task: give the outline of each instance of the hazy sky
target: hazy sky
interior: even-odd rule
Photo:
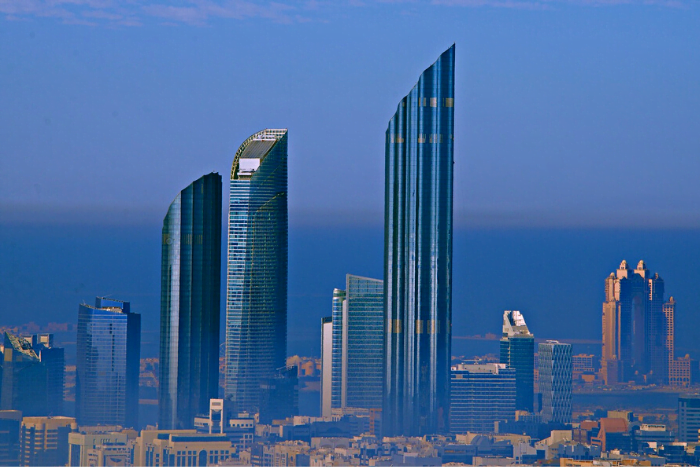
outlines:
[[[218,170],[227,180],[234,151],[247,136],[266,127],[289,127],[290,219],[293,224],[380,223],[383,206],[384,130],[400,99],[444,49],[456,42],[455,207],[458,226],[545,225],[700,227],[697,201],[700,197],[700,7],[697,1],[571,0],[451,0],[391,2],[290,2],[102,0],[0,0],[0,216],[7,222],[40,216],[41,220],[89,223],[159,223],[177,192],[202,174]]]

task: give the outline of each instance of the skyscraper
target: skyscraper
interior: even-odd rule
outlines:
[[[632,380],[665,384],[668,380],[670,355],[669,350],[667,317],[664,312],[664,282],[658,274],[652,275],[642,260],[633,271],[623,259],[616,273],[612,273],[605,281],[605,293],[606,299],[603,305],[603,346],[601,364],[603,376],[607,384]]]
[[[322,387],[322,405],[330,416],[330,408],[350,408],[381,409],[383,401],[382,393],[384,337],[383,281],[347,274],[346,279],[346,290],[334,289],[330,331],[330,344],[323,347],[323,363],[331,363],[331,369],[325,368],[331,375],[331,390]]]
[[[544,343],[538,344],[538,355],[539,375],[538,379],[539,389],[542,399],[541,413],[543,422],[571,423],[572,411],[572,350],[571,345],[551,340]]]
[[[681,394],[678,399],[678,437],[679,441],[697,443],[699,439],[700,421],[700,395],[694,394]]]
[[[172,203],[163,222],[162,236],[159,413],[159,429],[181,429],[193,427],[194,415],[209,411],[209,400],[218,396],[219,327],[220,313],[221,261],[222,182],[220,174],[212,173],[200,178],[181,191]]]
[[[322,326],[321,343],[322,347],[321,352],[322,361],[321,366],[321,417],[331,417],[332,413],[332,367],[333,345],[332,322],[332,317],[324,317],[322,320]]]
[[[534,336],[530,333],[523,316],[519,311],[504,311],[503,322],[503,334],[500,343],[500,363],[505,364],[516,370],[516,410],[524,410],[533,413],[534,393]]]
[[[262,382],[275,376],[277,370],[284,367],[286,358],[288,246],[287,171],[287,129],[266,129],[247,138],[235,154],[231,172],[228,235],[225,396],[233,401],[237,411],[256,412],[260,404],[260,386]]]
[[[138,428],[138,393],[140,358],[140,315],[130,312],[130,303],[97,297],[94,307],[83,303],[79,306],[76,363],[76,418],[79,425],[116,425]]]
[[[463,434],[468,432],[487,433],[494,433],[496,421],[514,421],[516,408],[516,370],[508,367],[504,364],[489,363],[485,364],[460,364],[451,368],[451,394],[450,427],[452,433]]]
[[[47,368],[40,360],[39,356],[32,347],[30,340],[4,332],[4,352],[1,370],[2,381],[0,395],[0,410],[18,410],[27,416],[39,415],[47,413],[48,387]]]
[[[401,101],[386,130],[385,185],[385,357],[384,398],[382,423],[384,434],[418,435],[448,431],[451,343],[451,300],[453,192],[454,81],[455,45],[441,55],[435,63],[423,72],[414,88]]]
[[[47,415],[63,415],[63,406],[65,370],[65,356],[64,349],[54,345],[53,335],[52,333],[32,335],[32,347],[38,355],[41,362],[46,366],[47,374]]]

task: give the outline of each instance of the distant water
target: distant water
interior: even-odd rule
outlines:
[[[549,229],[505,230],[456,230],[454,239],[453,280],[453,332],[455,336],[499,334],[503,309],[518,309],[523,312],[531,330],[537,337],[599,340],[604,280],[624,259],[633,265],[643,258],[651,270],[660,273],[666,283],[666,293],[677,299],[677,348],[679,353],[699,356],[696,330],[700,324],[700,231],[564,230]],[[0,324],[76,322],[79,302],[93,302],[95,295],[104,294],[131,301],[133,310],[142,314],[144,333],[144,357],[157,356],[160,289],[160,226],[129,226],[37,227],[0,225]],[[321,317],[330,315],[332,289],[344,287],[346,273],[383,278],[383,232],[381,227],[359,228],[295,228],[290,229],[288,354],[319,355]],[[497,353],[497,341],[455,340],[452,352],[457,355]],[[598,351],[595,345],[577,345],[574,352]],[[222,290],[222,324],[224,310]]]

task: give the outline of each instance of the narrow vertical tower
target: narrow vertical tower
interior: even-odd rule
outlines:
[[[454,134],[454,78],[455,46],[451,45],[432,66],[425,70],[410,93],[402,99],[386,130],[385,187],[385,352],[383,430],[386,435],[418,435],[448,431],[451,343],[451,300]]]
[[[162,235],[160,352],[159,429],[185,429],[194,427],[194,415],[209,412],[209,399],[218,397],[219,328],[220,324],[222,181],[219,173],[211,173],[200,178],[179,193],[170,206],[163,223]]]
[[[502,337],[500,341],[500,363],[507,365],[515,370],[516,386],[516,400],[515,409],[533,412],[534,408],[534,337],[529,331],[522,313],[516,310],[512,311],[508,310],[504,312],[503,320]]]
[[[246,139],[235,154],[231,172],[228,237],[225,395],[235,403],[236,410],[254,412],[260,408],[260,384],[275,376],[277,369],[285,366],[286,352],[288,253],[287,142],[287,129],[265,129]]]

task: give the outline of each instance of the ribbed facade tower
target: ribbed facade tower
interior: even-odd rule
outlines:
[[[267,129],[250,136],[236,152],[231,170],[228,236],[225,396],[235,403],[236,410],[255,412],[260,408],[260,384],[276,375],[278,369],[285,366],[286,354],[288,258],[287,129]]]
[[[534,412],[534,336],[530,333],[522,314],[516,310],[504,312],[503,320],[502,337],[500,341],[500,363],[514,369],[516,373],[516,410],[522,410],[530,412]]]
[[[385,333],[384,398],[382,423],[384,435],[418,435],[448,431],[451,343],[451,307],[453,210],[454,73],[455,49],[454,44],[441,55],[434,64],[423,72],[414,88],[400,102],[386,132],[385,187]]]
[[[200,178],[179,193],[171,205],[163,222],[162,241],[159,406],[159,429],[185,429],[193,427],[195,415],[209,412],[209,399],[218,397],[221,266],[222,181],[220,174],[212,173]]]

